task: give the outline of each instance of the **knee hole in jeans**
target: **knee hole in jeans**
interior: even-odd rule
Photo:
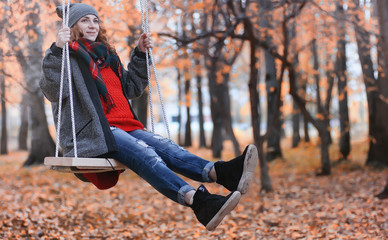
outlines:
[[[167,164],[162,160],[162,158],[158,156],[153,157],[155,158],[153,164],[152,163],[152,168],[153,168],[159,163],[161,163],[165,165]],[[141,140],[137,140],[137,143],[142,146],[146,148],[146,149],[151,148],[153,148],[148,145],[148,144]]]
[[[141,140],[137,140],[137,143],[142,146],[146,148],[150,147],[149,146],[148,144]]]
[[[155,161],[153,165],[152,164],[153,169],[158,163],[161,163],[165,165],[167,164],[158,156],[156,158],[155,156]]]

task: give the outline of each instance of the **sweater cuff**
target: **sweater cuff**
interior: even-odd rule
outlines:
[[[50,49],[55,56],[61,56],[62,54],[62,48],[57,47],[55,43],[55,42],[51,45]]]
[[[134,52],[137,57],[141,58],[146,59],[146,53],[145,53],[141,51],[140,51],[138,47],[135,47],[135,48]]]

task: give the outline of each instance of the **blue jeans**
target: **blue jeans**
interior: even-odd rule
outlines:
[[[181,174],[186,177],[201,182],[213,182],[209,177],[210,169],[214,166],[213,162],[207,161],[189,152],[170,140],[144,130],[135,130],[130,132],[126,132],[118,128],[112,127],[112,131],[118,147],[118,152],[114,153],[112,157],[125,165],[154,187],[158,191],[168,198],[185,206],[187,206],[184,199],[184,195],[188,192],[195,189],[173,172]]]

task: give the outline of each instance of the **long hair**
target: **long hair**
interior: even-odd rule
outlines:
[[[107,46],[113,53],[116,53],[116,50],[113,45],[110,44],[108,40],[105,27],[100,22],[99,25],[99,30],[98,35],[96,39],[96,41],[100,42]],[[83,37],[83,34],[80,28],[79,28],[76,23],[71,29],[71,41],[78,41],[79,39],[79,38]]]

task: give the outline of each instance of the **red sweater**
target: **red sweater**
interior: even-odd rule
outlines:
[[[132,131],[138,129],[144,129],[144,127],[139,121],[135,119],[130,107],[129,103],[125,96],[124,96],[121,83],[118,77],[110,67],[105,67],[107,68],[100,69],[101,76],[105,83],[108,91],[112,98],[115,106],[107,113],[107,105],[101,97],[101,100],[104,111],[106,117],[110,126],[114,126],[121,129],[125,131]]]

